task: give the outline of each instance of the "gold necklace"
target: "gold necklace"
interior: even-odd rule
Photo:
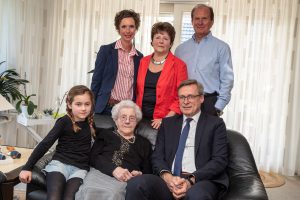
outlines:
[[[132,144],[135,143],[135,139],[136,139],[134,135],[132,138],[126,139],[128,142]]]
[[[113,131],[114,133],[118,135],[121,139],[122,140],[132,144],[136,142],[135,141],[136,137],[134,136],[128,139],[124,138],[118,131]]]

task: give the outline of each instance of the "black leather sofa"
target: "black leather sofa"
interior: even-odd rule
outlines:
[[[227,194],[221,199],[226,200],[267,200],[268,198],[266,191],[261,180],[249,145],[245,137],[236,131],[228,130],[229,152],[229,164],[227,170],[229,176],[230,182],[229,188]],[[46,196],[45,177],[41,172],[44,167],[51,159],[52,154],[48,154],[43,157],[35,166],[33,170],[32,182],[27,185],[27,200],[46,200]]]
[[[6,180],[6,177],[4,173],[1,171],[0,172],[0,200],[3,200],[2,187],[2,182],[3,184]]]

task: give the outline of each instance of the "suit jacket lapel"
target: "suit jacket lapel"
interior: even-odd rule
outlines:
[[[136,55],[132,58],[134,58],[134,72],[135,80],[136,80],[138,72],[138,70],[140,62],[141,54],[140,56],[138,52],[136,53],[139,55]]]
[[[118,69],[118,59],[119,61],[118,56],[118,49],[115,49],[115,44],[117,43],[113,43],[112,48],[112,59],[111,57],[112,61],[112,69],[114,74],[114,78],[115,80],[117,75]]]
[[[141,66],[140,64],[138,71],[139,69],[138,73],[139,79],[140,81],[141,79],[142,83],[141,87],[138,88],[141,88],[143,92],[141,93],[144,94],[144,88],[146,76],[150,62],[151,57],[147,56],[149,57],[144,57],[142,61],[141,62]]]
[[[201,113],[197,124],[195,138],[195,157],[196,159],[199,148],[201,139],[203,135],[204,127],[205,127],[206,119],[205,115]]]
[[[174,56],[170,51],[167,57],[167,59],[159,77],[157,84],[158,85],[164,85],[169,82],[170,79],[169,78],[172,73],[174,62]],[[157,93],[162,93],[159,91],[161,87],[157,87]],[[150,60],[149,61],[150,63]]]

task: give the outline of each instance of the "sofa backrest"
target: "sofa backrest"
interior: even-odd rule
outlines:
[[[235,131],[231,130],[227,130],[228,136],[228,140],[229,146],[228,144],[229,156],[229,161],[227,170],[230,177],[238,175],[249,174],[258,174],[258,172],[252,152],[248,143],[245,137],[239,133]]]

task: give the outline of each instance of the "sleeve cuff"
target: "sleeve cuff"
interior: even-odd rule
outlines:
[[[188,177],[189,179],[194,178],[196,184],[196,181],[197,183],[196,176],[194,174],[190,174]]]
[[[168,173],[173,174],[168,170],[161,170],[159,173],[159,175],[161,178],[163,173]]]

